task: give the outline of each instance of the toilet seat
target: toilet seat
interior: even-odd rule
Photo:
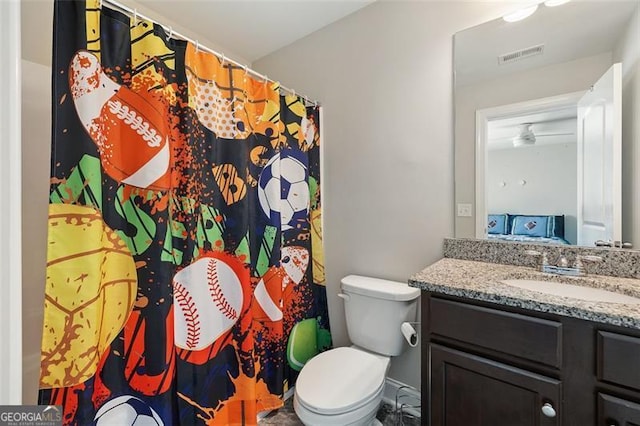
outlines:
[[[384,386],[386,372],[389,364],[389,358],[367,352],[363,350],[351,347],[339,347],[320,354],[310,360],[303,368],[296,382],[295,391],[298,403],[310,411],[320,414],[332,415],[352,411],[369,403],[373,400],[379,398]]]

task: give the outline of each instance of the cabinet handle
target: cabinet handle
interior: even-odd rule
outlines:
[[[556,416],[556,412],[551,403],[545,403],[542,407],[541,409],[543,414],[547,417],[548,417],[552,418]]]

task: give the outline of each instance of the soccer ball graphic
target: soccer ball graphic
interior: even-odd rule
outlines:
[[[148,405],[140,399],[129,395],[125,395],[111,399],[101,406],[96,415],[94,420],[96,426],[111,426],[115,425],[122,426],[164,426],[160,416]]]
[[[307,182],[308,174],[306,166],[293,153],[282,151],[271,158],[261,172],[258,181],[258,197],[261,208],[271,223],[277,223],[278,215],[283,230],[292,229],[297,221],[306,219],[310,201],[309,187]]]

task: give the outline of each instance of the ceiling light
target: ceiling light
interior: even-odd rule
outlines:
[[[503,16],[504,21],[509,22],[516,22],[524,19],[530,16],[537,10],[538,6],[536,3],[535,5],[522,9],[507,15]]]
[[[571,0],[548,0],[544,2],[545,6],[549,7],[553,7],[561,5],[569,2]]]

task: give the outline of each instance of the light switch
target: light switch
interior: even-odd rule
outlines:
[[[472,215],[472,204],[464,203],[458,203],[457,206],[457,216],[460,217],[471,217]]]

